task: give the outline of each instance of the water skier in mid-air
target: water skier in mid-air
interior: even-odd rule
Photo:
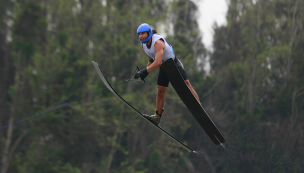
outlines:
[[[141,47],[146,54],[149,59],[148,63],[146,68],[136,73],[134,77],[136,79],[140,78],[144,80],[150,72],[160,67],[157,82],[157,88],[156,109],[156,113],[150,116],[144,115],[151,121],[158,125],[160,122],[161,117],[164,109],[163,109],[166,91],[169,84],[169,80],[164,71],[160,66],[165,61],[171,57],[174,61],[185,82],[199,103],[200,103],[199,97],[191,85],[189,80],[184,69],[183,65],[180,60],[176,58],[173,48],[165,38],[161,36],[156,34],[157,32],[154,28],[154,31],[148,24],[144,23],[138,27],[137,32],[139,37],[139,41],[142,42]]]

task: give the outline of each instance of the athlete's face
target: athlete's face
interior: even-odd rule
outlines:
[[[148,33],[146,32],[142,32],[137,35],[139,35],[139,39],[142,41],[146,39],[147,39],[148,35]]]

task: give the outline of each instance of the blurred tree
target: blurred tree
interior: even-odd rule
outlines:
[[[0,2],[0,77],[1,75],[0,82],[0,127],[1,127],[5,126],[7,121],[8,121],[7,116],[7,107],[6,103],[7,97],[7,91],[9,86],[12,82],[11,78],[10,77],[12,70],[12,61],[10,61],[10,46],[8,38],[10,34],[10,27],[9,25],[11,21],[11,12],[12,4],[8,0],[6,1],[4,0]],[[6,165],[7,163],[7,154],[5,150],[1,150],[0,153],[0,165]],[[4,148],[8,145],[6,143],[5,145],[5,140],[4,136],[7,134],[6,131],[2,130],[0,132],[0,148]],[[1,166],[1,170],[0,171],[3,172],[3,170],[8,169],[5,167]]]
[[[255,172],[276,172],[279,164],[285,164],[278,169],[288,172],[295,172],[301,170],[298,166],[300,164],[298,159],[289,158],[289,154],[295,154],[302,150],[297,147],[298,144],[303,143],[302,132],[293,130],[295,127],[299,128],[303,124],[303,120],[300,115],[294,112],[294,105],[296,105],[298,111],[303,113],[303,99],[301,91],[303,84],[296,82],[303,79],[293,69],[301,69],[300,64],[293,64],[292,61],[301,61],[300,56],[303,52],[299,44],[303,38],[303,34],[299,32],[303,27],[303,14],[298,10],[303,9],[304,5],[301,1],[258,1],[252,2],[238,0],[230,2],[227,17],[228,22],[227,26],[219,27],[215,27],[214,51],[211,55],[211,62],[212,72],[218,76],[220,85],[213,91],[214,104],[222,103],[216,109],[220,111],[223,110],[231,120],[230,128],[231,132],[228,137],[232,141],[229,145],[237,146],[241,152],[246,152],[254,158],[270,158],[268,162],[264,162],[254,161],[254,163],[245,167],[234,163],[234,169],[242,172],[252,170]],[[293,102],[297,94],[298,103]],[[241,137],[237,132],[244,132]],[[255,164],[261,165],[258,169]],[[274,159],[275,156],[282,159]],[[297,122],[294,121],[296,116]]]
[[[1,127],[69,101],[100,91],[96,96],[91,95],[60,108],[1,130],[0,134],[1,173],[16,172],[199,172],[286,172],[303,172],[301,165],[303,158],[303,81],[304,61],[302,57],[304,42],[303,36],[304,4],[299,0],[286,1],[276,0],[230,0],[227,16],[227,26],[214,26],[215,33],[212,52],[207,52],[201,41],[202,36],[197,25],[197,7],[193,1],[179,0],[170,1],[158,0],[149,1],[135,0],[96,0],[50,1],[22,0],[14,2],[2,0],[0,4],[0,76],[0,114],[0,123]],[[90,61],[96,61],[101,66],[112,85],[124,98],[142,112],[147,113],[155,111],[156,83],[157,71],[151,73],[144,84],[131,82],[122,84],[118,82],[129,78],[137,64],[143,69],[148,60],[140,47],[136,30],[141,23],[148,23],[167,39],[173,47],[178,58],[182,60],[190,80],[200,97],[203,106],[227,139],[227,144],[230,149],[226,154],[212,143],[186,108],[170,85],[166,98],[166,110],[161,125],[171,133],[194,148],[202,151],[203,159],[193,157],[178,147],[175,143],[143,121],[110,93],[99,79]],[[206,57],[210,57],[210,72],[205,74]]]

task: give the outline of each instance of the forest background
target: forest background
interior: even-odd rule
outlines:
[[[271,173],[304,172],[304,51],[304,36],[303,32],[304,14],[304,0],[228,0],[227,26],[214,26],[213,50],[207,50],[202,43],[202,34],[199,30],[197,21],[198,9],[193,1],[184,0],[14,0],[0,0],[0,128],[7,125],[95,92],[99,92],[56,109],[0,130],[0,173],[130,173],[146,173],[162,172],[166,173],[187,172],[233,173],[254,172]],[[194,149],[200,152],[199,156],[190,154],[156,129],[123,104],[103,85],[90,61],[98,62],[120,95],[143,113],[152,114],[155,110],[156,85],[157,71],[152,72],[146,79],[146,83],[132,82],[115,85],[129,77],[138,65],[141,69],[147,65],[147,59],[140,47],[136,30],[141,23],[148,23],[166,37],[183,63],[192,84],[199,96],[204,107],[226,139],[225,145],[227,149],[214,145],[189,112],[170,85],[166,96],[165,111],[161,124],[171,134]],[[210,69],[206,70],[206,65],[210,64]]]

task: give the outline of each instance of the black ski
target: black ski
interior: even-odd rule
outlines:
[[[195,154],[195,151],[191,149],[191,148],[184,144],[180,141],[171,135],[163,129],[149,120],[144,117],[144,115],[132,106],[119,95],[112,87],[107,80],[100,67],[96,62],[92,61],[93,64],[98,74],[105,85],[112,93],[116,96],[125,104],[132,109],[143,118],[146,120],[155,127],[163,133],[164,133],[169,137],[175,141],[181,146],[185,149],[190,152],[194,152]]]
[[[171,59],[169,59],[162,63],[161,67],[165,72],[170,82],[177,93],[181,99],[200,125],[208,135],[215,144],[218,145],[225,142],[225,139],[215,125],[206,112],[196,99],[186,84],[174,62],[174,60],[170,58]]]

